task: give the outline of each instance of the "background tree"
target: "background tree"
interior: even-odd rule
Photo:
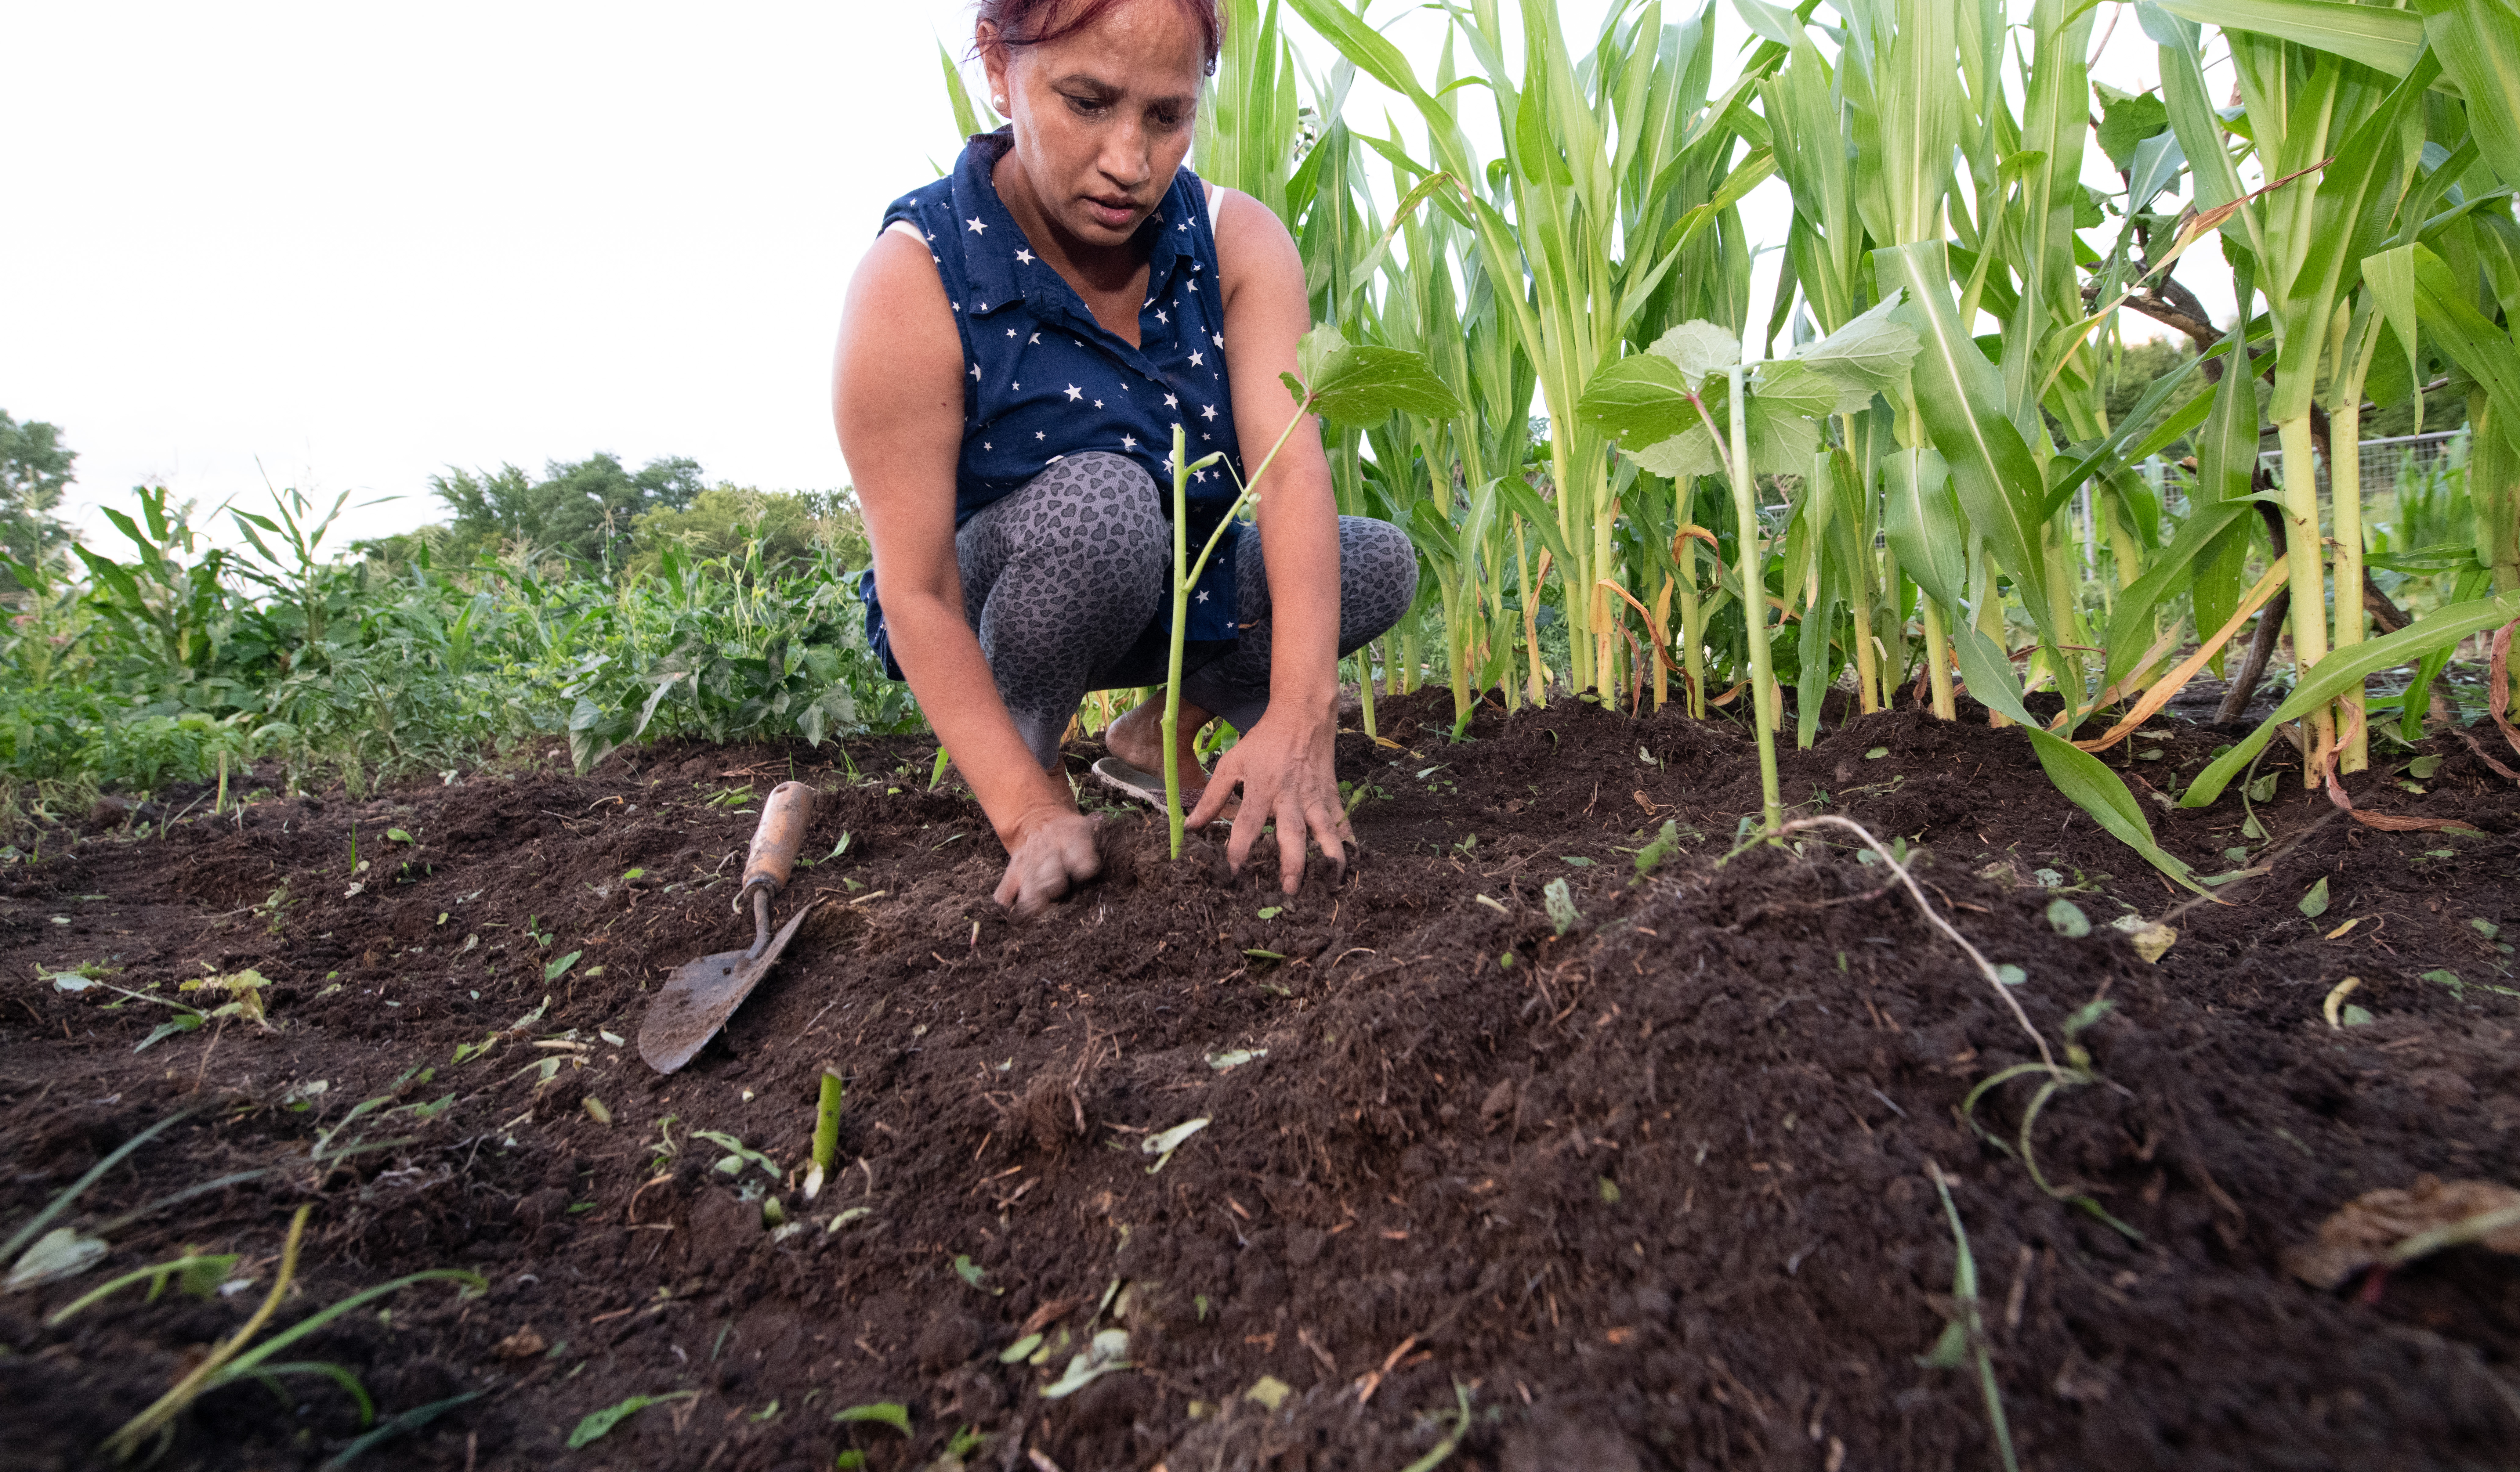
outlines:
[[[454,513],[443,554],[467,560],[480,549],[503,549],[522,540],[538,555],[556,555],[609,571],[627,558],[640,515],[688,508],[704,487],[698,463],[686,457],[659,458],[632,473],[614,454],[600,452],[580,462],[548,462],[540,481],[511,464],[494,472],[452,469],[450,474],[430,477],[430,489]]]
[[[6,410],[0,410],[0,552],[15,560],[37,566],[67,547],[72,538],[68,527],[51,514],[72,479],[76,453],[61,445],[58,426],[40,422],[18,423]],[[0,569],[0,593],[16,593],[19,584],[4,569]]]
[[[688,508],[655,510],[639,516],[635,529],[636,549],[628,563],[633,572],[654,570],[664,547],[676,543],[703,558],[742,558],[748,544],[758,542],[762,569],[772,575],[799,573],[824,557],[841,569],[863,568],[871,561],[871,550],[852,489],[832,492],[767,492],[724,483],[701,492]]]

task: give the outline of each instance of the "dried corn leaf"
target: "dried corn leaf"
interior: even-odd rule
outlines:
[[[2431,1175],[2420,1175],[2411,1188],[2390,1188],[2363,1193],[2321,1223],[2315,1241],[2288,1250],[2282,1257],[2286,1268],[2303,1280],[2320,1288],[2334,1288],[2363,1269],[2380,1265],[2395,1266],[2449,1246],[2472,1241],[2498,1252],[2520,1255],[2520,1190],[2483,1181],[2466,1180],[2445,1182]]]

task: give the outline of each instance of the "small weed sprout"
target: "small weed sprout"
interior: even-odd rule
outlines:
[[[434,1280],[457,1281],[472,1292],[486,1292],[487,1279],[467,1270],[443,1269],[423,1271],[357,1292],[327,1307],[260,1344],[248,1347],[273,1317],[294,1278],[305,1227],[313,1208],[301,1205],[292,1221],[275,1282],[260,1307],[235,1334],[213,1346],[198,1364],[154,1404],[109,1437],[103,1449],[119,1460],[130,1460],[146,1442],[170,1438],[173,1421],[204,1394],[246,1378],[267,1379],[284,1374],[323,1374],[340,1384],[360,1405],[362,1426],[374,1420],[374,1404],[355,1375],[338,1365],[320,1361],[271,1362],[274,1355],[361,1306],[416,1283]]]
[[[1976,1267],[1964,1228],[1954,1202],[1945,1174],[1930,1158],[1925,1167],[1934,1182],[1950,1223],[1957,1251],[1953,1290],[1954,1316],[1931,1350],[1917,1361],[1925,1367],[1956,1368],[1974,1359],[1997,1450],[2005,1472],[2019,1472],[1985,1327]]]

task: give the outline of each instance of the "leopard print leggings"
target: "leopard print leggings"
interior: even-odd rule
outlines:
[[[1116,454],[1090,452],[1067,456],[1016,491],[973,514],[957,532],[956,548],[966,610],[1007,707],[1035,756],[1047,765],[1087,691],[1159,684],[1164,679],[1168,639],[1159,616],[1169,582],[1171,536],[1155,482],[1140,465]],[[1259,535],[1238,537],[1238,642],[1189,644],[1185,650],[1184,697],[1246,732],[1267,708],[1271,649],[1271,602]],[[1416,594],[1418,579],[1415,550],[1399,528],[1371,518],[1339,517],[1340,619],[1338,653],[1347,655],[1397,623]]]

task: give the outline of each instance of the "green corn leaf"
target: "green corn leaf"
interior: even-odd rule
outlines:
[[[2422,27],[2443,68],[2466,100],[2466,121],[2489,166],[2507,184],[2520,182],[2520,18],[2507,3],[2497,4],[2490,0],[2416,0],[2414,10],[2422,16]],[[2374,17],[2387,16],[2393,23],[2407,13],[2394,11],[2370,11]]]
[[[2279,726],[2322,705],[2349,689],[2358,689],[2373,673],[2416,660],[2479,632],[2520,618],[2520,591],[2445,606],[2393,634],[2330,652],[2269,718],[2247,737],[2211,763],[2180,799],[2182,807],[2202,807],[2216,800],[2235,775],[2244,770],[2267,745]]]
[[[2427,245],[2413,245],[2413,286],[2417,307],[2432,345],[2474,379],[2487,392],[2507,436],[2520,429],[2520,351],[2516,351],[2510,335],[2479,312],[2448,264]]]
[[[2011,670],[2009,657],[1995,641],[1968,621],[1960,621],[1952,634],[1954,649],[1969,693],[1986,706],[2031,729],[2041,724],[2025,707],[2020,683]]]
[[[2280,504],[2277,498],[2255,496],[2199,506],[2185,521],[2170,546],[2147,558],[2145,573],[2120,595],[2105,635],[2108,657],[2102,677],[2103,690],[2125,677],[2153,642],[2157,611],[2190,585],[2201,563],[2213,557],[2224,534],[2250,515],[2255,503]],[[2207,638],[2221,627],[2219,622],[2202,627]]]
[[[2195,880],[2191,868],[2157,845],[2141,807],[2122,780],[2095,756],[2033,724],[2024,726],[2047,775],[2062,793],[2109,832],[2130,847],[2171,879],[2197,893],[2210,893]]]
[[[1884,533],[1900,568],[1935,601],[1953,604],[1962,596],[1965,568],[1958,507],[1950,487],[1948,468],[1939,453],[1928,448],[1899,451],[1884,460]]]
[[[834,1413],[833,1422],[875,1424],[890,1427],[906,1437],[914,1435],[907,1407],[899,1403],[880,1402],[847,1406]]]
[[[2045,480],[2018,430],[2002,412],[2002,383],[1996,370],[1960,324],[1951,294],[1945,243],[1938,240],[1874,251],[1875,270],[1885,293],[1904,289],[1911,299],[1899,313],[1922,343],[1912,377],[1914,397],[1933,444],[1948,464],[1958,503],[1972,530],[1986,539],[2047,643],[2058,643],[2046,585],[2047,571],[2039,514]]]
[[[2425,21],[2408,12],[2324,0],[2148,0],[2173,15],[2231,30],[2258,32],[2328,52],[2399,77],[2412,70],[2425,46]]]

